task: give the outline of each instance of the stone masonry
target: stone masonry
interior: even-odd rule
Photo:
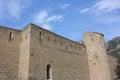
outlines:
[[[93,32],[85,32],[84,35],[84,42],[82,43],[76,42],[66,38],[44,29],[31,23],[25,27],[22,31],[1,26],[0,27],[0,80],[112,80],[111,76],[111,72],[105,47],[104,42],[104,37],[102,34]]]

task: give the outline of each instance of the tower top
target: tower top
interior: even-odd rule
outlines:
[[[83,32],[86,33],[91,33],[98,34],[104,37],[105,36],[101,33],[97,32]]]

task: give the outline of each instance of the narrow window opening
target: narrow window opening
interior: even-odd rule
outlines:
[[[13,40],[13,33],[12,30],[9,34],[9,40]]]
[[[43,37],[42,36],[42,32],[40,32],[39,35],[39,39],[41,42]]]
[[[51,69],[51,65],[49,63],[47,66],[47,80],[51,80],[52,76],[51,78],[52,74]]]

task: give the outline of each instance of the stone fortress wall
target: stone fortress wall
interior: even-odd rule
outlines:
[[[20,45],[19,45],[21,41],[21,31],[17,30],[4,27],[1,26],[0,29],[0,80],[17,80],[18,78],[19,61],[19,55],[20,49]]]
[[[34,25],[30,25],[31,29],[30,38],[31,36],[30,43],[30,56],[29,73],[30,73],[29,78],[35,80],[39,80],[37,79],[44,80],[47,78],[46,71],[47,73],[47,65],[51,65],[51,74],[50,79],[55,80],[89,80],[89,74],[88,63],[87,56],[86,52],[85,47],[84,45],[73,41],[60,36],[44,29],[38,27]]]
[[[79,43],[63,37],[42,28],[33,24],[28,24],[22,31],[18,30],[16,30],[4,27],[0,27],[0,56],[0,80],[50,80],[111,80],[110,75],[109,65],[107,61],[107,56],[104,45],[104,40],[102,35],[97,33],[85,33],[85,44],[83,43]],[[106,76],[98,73],[103,72],[103,74],[106,74]],[[106,69],[105,73],[102,69]],[[95,74],[97,74],[97,75],[94,79]]]

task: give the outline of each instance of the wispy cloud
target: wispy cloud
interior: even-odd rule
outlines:
[[[120,0],[100,0],[98,1],[92,6],[88,8],[86,8],[80,11],[81,14],[86,13],[90,14],[96,18],[96,21],[99,21],[103,23],[108,24],[115,23],[120,21],[120,16],[117,14],[119,14],[120,6]]]
[[[63,4],[59,4],[58,7],[62,9],[64,9],[68,8],[71,4],[67,3]]]
[[[120,27],[117,27],[120,25],[119,21],[120,23],[120,14],[119,16],[120,10],[120,0],[97,0],[97,2],[95,4],[88,8],[86,8],[82,10],[80,10],[81,15],[82,14],[86,14],[91,16],[89,18],[93,20],[96,25],[96,23],[101,25],[106,29],[104,30],[103,31],[103,32],[107,38],[106,40],[112,39],[114,37],[120,35],[119,31]],[[95,28],[98,29],[98,27]]]
[[[27,7],[27,3],[25,3],[29,0],[24,0],[25,1],[21,0],[9,0],[11,1],[7,0],[1,0],[0,3],[0,15],[1,13],[0,19],[12,17],[13,18],[20,18],[21,13],[25,10],[22,10]],[[29,2],[30,2],[31,1],[29,1]]]
[[[90,10],[88,9],[90,8],[86,8],[82,10],[81,9],[80,13],[84,13]]]
[[[92,7],[96,10],[99,11],[110,12],[115,10],[120,9],[120,0],[102,0],[98,2]]]
[[[50,16],[48,11],[46,10],[42,10],[36,14],[33,19],[33,22],[39,25],[43,25],[41,26],[46,29],[50,30],[54,27],[53,26],[49,24],[52,22],[57,21],[62,21],[63,17],[63,16],[59,14],[57,15]]]
[[[34,18],[34,22],[38,24],[41,24],[45,22],[47,17],[48,17],[48,12],[45,10],[43,10],[39,12]]]
[[[47,22],[54,21],[60,21],[64,18],[63,17],[62,15],[55,15],[53,16],[52,16],[46,19],[48,20],[46,20]]]
[[[81,13],[88,12],[99,12],[97,13],[102,12],[106,12],[104,13],[108,12],[106,13],[110,12],[115,11],[119,9],[120,9],[120,0],[99,0],[99,1],[95,3],[97,4],[95,4],[91,7],[90,8],[86,8],[80,11]]]

